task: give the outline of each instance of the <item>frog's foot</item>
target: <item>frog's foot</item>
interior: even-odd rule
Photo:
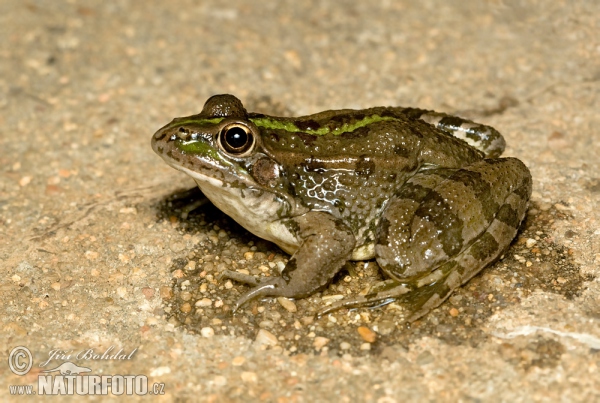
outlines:
[[[271,296],[281,296],[281,290],[277,289],[285,286],[285,282],[282,277],[272,277],[260,278],[230,270],[224,270],[219,279],[231,279],[241,283],[247,284],[253,286],[253,288],[244,294],[237,300],[232,308],[232,312],[236,312],[241,306],[250,300],[255,298]]]
[[[367,307],[371,308],[383,306],[395,301],[401,296],[410,292],[414,288],[405,283],[399,283],[393,280],[387,280],[373,286],[366,295],[334,302],[332,304],[321,309],[317,312],[317,316],[320,317],[343,308],[349,309],[356,308]]]
[[[271,296],[293,298],[303,298],[308,296],[327,285],[335,275],[350,258],[355,242],[354,236],[349,228],[340,220],[324,212],[311,212],[293,219],[299,229],[298,234],[303,240],[302,245],[290,259],[283,270],[281,276],[264,278],[258,278],[229,270],[224,271],[221,278],[228,278],[254,286],[251,290],[241,296],[234,306],[233,311],[237,310],[241,305],[254,298]]]
[[[396,302],[407,311],[406,317],[408,322],[413,322],[441,304],[451,293],[457,287],[461,284],[457,274],[454,270],[458,262],[454,260],[444,264],[430,274],[419,279],[414,279],[409,282],[407,281],[388,280],[375,286],[365,296],[339,301],[319,311],[317,315],[321,316],[342,308],[376,307]]]

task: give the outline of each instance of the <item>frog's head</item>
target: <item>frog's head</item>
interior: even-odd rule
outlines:
[[[248,118],[248,114],[239,100],[232,95],[215,95],[207,101],[201,113],[189,117],[177,118],[156,132],[152,138],[152,147],[169,165],[190,175],[210,200],[220,209],[250,231],[263,238],[275,242],[283,249],[292,253],[297,249],[298,243],[287,228],[274,224],[284,217],[298,213],[298,209],[287,187],[286,177],[280,164],[268,156],[263,148],[259,129]]]
[[[152,138],[152,148],[170,165],[192,176],[199,183],[208,181],[214,185],[260,188],[269,188],[272,192],[281,178],[280,166],[261,151],[261,139],[259,129],[248,119],[248,115],[240,100],[231,95],[216,95],[208,99],[200,113],[189,117],[177,118],[156,132]]]

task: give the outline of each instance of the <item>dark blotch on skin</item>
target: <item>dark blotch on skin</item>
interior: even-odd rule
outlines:
[[[419,202],[423,200],[431,190],[431,189],[422,186],[417,184],[410,183],[406,183],[394,195],[399,198],[413,200]]]
[[[480,261],[483,261],[493,256],[498,251],[499,245],[495,238],[491,234],[486,232],[474,243],[470,250],[471,255],[476,259]]]
[[[316,140],[317,140],[317,136],[306,133],[298,132],[299,133],[295,133],[303,142],[305,146],[310,147],[311,147]]]
[[[363,176],[368,178],[369,176],[375,172],[375,164],[372,160],[368,160],[365,156],[361,156],[359,160],[356,164],[356,168],[355,168],[357,176]]]
[[[405,158],[410,158],[412,155],[412,151],[401,145],[395,145],[393,149],[394,153],[399,156]]]
[[[439,127],[443,127],[451,130],[455,130],[459,128],[465,121],[466,120],[458,117],[454,117],[448,116],[449,117],[445,117],[440,120],[437,126]]]
[[[289,283],[291,279],[290,273],[296,270],[297,268],[297,262],[295,258],[291,258],[288,262],[283,270],[281,274],[281,276],[287,284],[288,283]]]
[[[386,245],[388,244],[387,240],[389,235],[389,230],[390,222],[384,217],[382,217],[380,221],[378,232],[378,244],[382,245]]]
[[[354,139],[366,136],[368,135],[370,130],[369,126],[365,126],[367,127],[362,127],[350,132],[345,132],[340,135],[341,138],[346,139]]]
[[[392,109],[388,108],[387,108],[382,111],[381,110],[380,116],[383,117],[397,117],[397,115]]]
[[[452,181],[461,183],[465,186],[472,190],[481,204],[486,221],[490,222],[494,217],[495,212],[498,210],[498,204],[494,199],[491,186],[486,181],[482,179],[482,175],[480,173],[462,169],[455,172],[451,177]]]
[[[271,140],[276,143],[279,143],[280,139],[278,135],[274,132],[272,132],[270,133],[271,137]]]
[[[155,137],[155,141],[159,141],[163,139],[167,136],[167,132],[165,131],[163,131],[159,137]]]
[[[509,204],[504,204],[497,213],[496,218],[497,219],[502,222],[513,228],[518,228],[520,222],[520,218],[518,214],[517,210],[513,209]]]
[[[294,123],[300,130],[307,131],[314,130],[318,130],[321,126],[319,123],[314,120],[310,119],[311,120],[299,120],[294,122]]]
[[[415,108],[404,108],[403,113],[410,119],[415,120],[420,119],[420,117],[424,114],[429,112],[426,110]]]
[[[520,197],[524,200],[528,200],[530,198],[531,190],[531,177],[527,177],[522,185],[516,189],[515,189],[514,193]]]

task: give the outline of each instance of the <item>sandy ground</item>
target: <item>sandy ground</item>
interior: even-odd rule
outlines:
[[[67,361],[92,370],[90,375],[135,375],[164,401],[506,401],[600,401],[600,113],[600,6],[598,2],[471,1],[381,2],[313,2],[189,1],[35,1],[4,0],[0,4],[0,286],[2,296],[0,397],[21,402],[25,396],[11,396],[10,385],[33,385],[32,392],[60,392],[60,372],[42,373]],[[532,205],[523,230],[503,260],[485,270],[434,312],[409,326],[398,319],[397,304],[371,310],[343,311],[318,319],[313,311],[331,298],[360,291],[366,282],[378,280],[376,264],[357,264],[322,293],[302,301],[254,301],[233,317],[227,310],[245,286],[219,281],[218,272],[230,267],[271,274],[289,257],[275,246],[256,239],[209,204],[183,218],[180,207],[198,197],[184,192],[194,187],[191,179],[165,165],[150,149],[150,135],[174,117],[197,113],[210,95],[229,92],[240,97],[250,111],[297,115],[344,107],[363,108],[380,105],[414,106],[456,114],[495,126],[507,139],[506,155],[520,158],[531,168],[534,184]],[[14,374],[27,365],[27,351],[13,349],[26,346],[33,366],[24,376]],[[116,387],[95,399],[119,399]],[[38,390],[40,379],[50,379],[52,388]]]

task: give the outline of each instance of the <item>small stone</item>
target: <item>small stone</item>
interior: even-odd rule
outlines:
[[[254,257],[254,253],[253,251],[249,251],[245,253],[244,254],[244,259],[248,261],[252,260]]]
[[[26,186],[31,182],[32,178],[31,176],[23,176],[19,181],[19,185],[22,187]]]
[[[278,344],[278,341],[276,336],[272,333],[264,329],[260,329],[257,333],[257,335],[255,339],[255,342],[260,345],[267,345],[274,346]]]
[[[200,307],[208,307],[212,305],[212,300],[211,300],[208,298],[204,298],[200,300],[198,300],[195,304],[195,306]]]
[[[240,366],[244,364],[246,360],[245,357],[241,356],[236,356],[232,361],[232,365],[236,366]]]
[[[191,293],[186,291],[181,293],[180,296],[183,301],[188,301],[192,298],[192,294]]]
[[[362,343],[360,347],[360,350],[367,351],[371,350],[371,344],[369,343]]]
[[[344,342],[340,343],[340,349],[343,350],[347,350],[351,348],[351,344],[347,342]]]
[[[203,327],[200,332],[202,336],[202,337],[209,338],[213,337],[215,333],[214,334],[214,329],[210,327]]]
[[[182,304],[180,308],[181,312],[186,313],[192,312],[191,311],[192,309],[191,304],[187,303]]]
[[[449,300],[452,305],[459,305],[463,298],[462,295],[457,294],[450,296]]]
[[[118,287],[116,291],[118,296],[122,298],[124,298],[127,294],[127,289],[124,287]]]
[[[258,378],[256,373],[255,372],[244,371],[241,375],[241,379],[245,382],[249,382],[256,383]]]
[[[61,289],[61,285],[60,282],[56,282],[51,284],[51,288],[55,290],[55,291],[59,291]]]
[[[278,297],[277,300],[281,306],[289,312],[293,313],[297,311],[297,308],[294,302],[287,298],[283,297]]]
[[[173,297],[173,291],[170,287],[166,286],[162,286],[161,288],[160,286],[160,297],[163,299],[169,300],[170,299]]]
[[[314,338],[313,345],[317,351],[319,351],[326,345],[331,341],[329,340],[331,339],[319,336]]]
[[[145,287],[141,290],[143,294],[148,300],[152,299],[155,293],[155,291],[153,288]]]
[[[359,334],[363,340],[369,343],[373,343],[376,339],[376,333],[374,332],[370,329],[364,326],[360,326],[357,330]]]
[[[526,241],[526,245],[528,248],[532,248],[537,242],[535,239],[529,238]]]
[[[453,307],[449,310],[449,314],[453,317],[455,317],[459,315],[459,313],[458,309],[457,309]]]

